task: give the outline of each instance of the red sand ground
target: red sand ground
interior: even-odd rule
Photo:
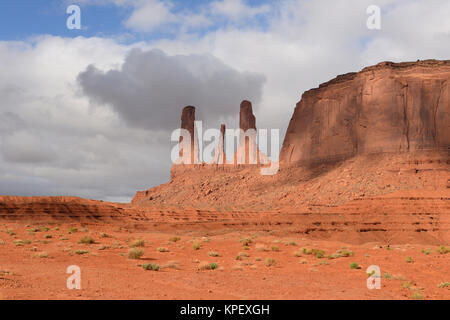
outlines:
[[[384,197],[352,201],[340,207],[331,207],[323,212],[222,213],[193,210],[172,210],[160,211],[72,198],[2,198],[0,231],[0,299],[415,299],[450,299],[450,286],[439,288],[440,284],[449,282],[450,253],[438,253],[441,244],[449,248],[450,210],[450,194],[446,191],[437,192],[419,190],[392,194]],[[78,265],[81,269],[82,290],[68,290],[66,268],[70,265]],[[366,284],[368,265],[380,265],[382,276],[380,290],[368,290]],[[131,243],[137,239],[145,239],[144,256],[138,260],[127,259],[127,253]],[[354,256],[329,259],[326,256],[343,248],[353,252]],[[320,258],[302,253],[303,248],[324,249],[325,257]],[[203,262],[216,262],[220,268],[201,272],[198,267]],[[148,262],[160,265],[160,271],[146,271],[140,266]],[[91,236],[96,242],[90,245],[78,244],[79,239],[87,235]],[[239,241],[244,238],[251,238],[252,242],[246,251]],[[51,230],[35,232],[26,231],[44,225]],[[31,243],[18,247],[13,240],[31,240]],[[275,259],[277,265],[268,267],[265,263],[267,258]],[[241,251],[249,255],[241,260],[235,260]],[[351,262],[357,262],[362,269],[350,269]],[[79,231],[68,235],[68,229],[75,225]],[[168,241],[175,234],[181,238],[177,243]],[[191,246],[198,241],[202,247],[196,251]],[[35,257],[42,252],[47,252],[48,258]],[[75,254],[78,249],[90,252],[82,255]],[[208,256],[209,251],[218,252],[218,257]],[[169,252],[158,252],[161,247],[167,248]],[[405,261],[410,256],[414,262]]]

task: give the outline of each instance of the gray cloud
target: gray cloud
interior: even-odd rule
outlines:
[[[150,130],[172,130],[179,127],[179,117],[183,106],[192,105],[197,106],[206,121],[214,122],[219,118],[234,117],[238,112],[239,103],[244,99],[250,99],[256,103],[260,101],[265,80],[264,75],[247,72],[240,72],[230,67],[211,55],[184,55],[170,56],[159,50],[143,51],[139,49],[134,49],[129,53],[120,69],[116,70],[102,71],[91,65],[77,77],[84,93],[97,104],[106,104],[111,106],[125,121],[129,126],[144,128]]]

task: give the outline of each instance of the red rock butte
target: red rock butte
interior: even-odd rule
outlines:
[[[403,63],[384,62],[355,73],[342,75],[305,93],[297,104],[287,130],[280,154],[280,171],[274,176],[261,176],[259,168],[267,163],[267,157],[261,153],[251,135],[241,138],[232,164],[225,163],[224,135],[225,123],[221,127],[221,135],[212,162],[192,165],[178,164],[172,165],[170,182],[138,193],[129,205],[71,198],[30,198],[0,197],[0,215],[2,219],[81,219],[85,221],[118,220],[132,222],[136,225],[149,223],[156,228],[182,228],[183,223],[192,228],[264,228],[328,239],[344,239],[357,242],[377,240],[416,241],[435,243],[450,241],[450,61],[427,60]],[[180,158],[188,158],[191,164],[198,156],[198,144],[195,132],[195,107],[189,106],[182,110],[181,125],[190,135],[186,148],[180,152]],[[242,101],[239,111],[241,130],[257,129],[251,101]],[[247,165],[251,157],[249,150],[256,150],[257,165]],[[243,160],[244,165],[238,164],[237,159]]]

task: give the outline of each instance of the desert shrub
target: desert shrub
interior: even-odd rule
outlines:
[[[48,256],[49,256],[47,252],[43,252],[36,254],[32,257],[37,258],[48,258]]]
[[[134,248],[128,251],[127,257],[130,259],[139,259],[144,255],[144,251],[142,249]]]
[[[144,247],[145,245],[145,240],[141,239],[139,239],[134,241],[129,245],[131,248]]]
[[[408,281],[404,282],[401,283],[401,288],[404,289],[410,289],[411,287],[411,283]]]
[[[277,252],[279,251],[279,247],[277,246],[271,246],[271,250]]]
[[[72,234],[78,232],[78,229],[75,227],[71,227],[70,229],[69,227],[68,234]]]
[[[300,251],[296,251],[292,254],[296,257],[301,257],[302,256],[302,252]]]
[[[87,254],[90,252],[86,250],[76,250],[74,253],[78,255],[82,255]]]
[[[161,247],[157,249],[159,252],[169,252],[169,249],[164,247]]]
[[[110,235],[107,234],[102,232],[101,234],[100,232],[100,237],[103,238],[110,238]]]
[[[324,250],[316,249],[303,248],[302,250],[303,254],[310,255],[312,255],[318,258],[322,258],[324,256],[325,252]]]
[[[94,244],[95,242],[95,241],[92,237],[88,236],[85,236],[81,238],[78,243],[83,244]]]
[[[204,263],[200,263],[198,267],[199,270],[214,270],[218,268],[218,264],[216,263],[212,263],[202,262]]]
[[[258,251],[268,251],[268,249],[265,245],[261,244],[256,244],[255,249]]]
[[[177,242],[181,240],[181,238],[176,236],[172,237],[168,240],[171,242]]]
[[[413,263],[414,261],[412,257],[411,256],[407,256],[405,259],[405,262],[408,263]]]
[[[271,258],[267,258],[265,261],[265,265],[268,267],[275,266],[277,262],[276,261],[276,260]]]
[[[438,286],[438,288],[445,288],[450,287],[450,282],[441,282]]]
[[[422,249],[422,251],[420,251],[426,255],[430,255],[432,252],[432,251],[429,247],[428,249]]]
[[[358,263],[357,262],[354,262],[350,263],[350,268],[353,269],[360,269],[360,267]]]
[[[192,245],[193,250],[197,251],[198,250],[201,248],[201,244],[197,242]]]
[[[383,274],[383,277],[386,279],[391,279],[392,277],[390,273],[387,272]]]
[[[244,239],[240,239],[240,243],[244,246],[248,246],[247,247],[253,242],[252,239],[248,238],[242,238]]]
[[[46,239],[51,239],[52,237],[52,235],[48,234],[46,235],[45,236]]]
[[[163,268],[167,268],[179,270],[180,269],[179,264],[179,262],[177,261],[170,261],[168,262],[161,267]]]
[[[214,257],[218,257],[219,256],[218,252],[213,251],[209,251],[211,252],[208,252],[208,256]]]
[[[450,248],[444,247],[446,246],[442,246],[436,251],[441,254],[446,254],[450,252]]]
[[[159,271],[160,267],[160,266],[156,264],[147,263],[142,266],[144,270]]]
[[[420,292],[416,292],[412,295],[412,299],[418,300],[422,300],[423,298],[422,294]]]
[[[26,245],[31,244],[31,241],[29,240],[14,240],[13,242],[15,246],[22,246]]]
[[[297,246],[297,243],[294,241],[290,241],[286,244],[288,245],[295,246]]]

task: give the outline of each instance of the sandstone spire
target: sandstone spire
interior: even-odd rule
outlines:
[[[191,106],[188,106],[183,109],[181,119],[181,127],[182,131],[180,135],[180,144],[179,163],[190,164],[198,163],[198,142],[195,125],[195,107]]]
[[[224,140],[225,138],[225,134],[226,128],[225,124],[222,124],[221,126],[219,139],[215,152],[212,163],[215,164],[224,164],[226,163],[225,144]]]

